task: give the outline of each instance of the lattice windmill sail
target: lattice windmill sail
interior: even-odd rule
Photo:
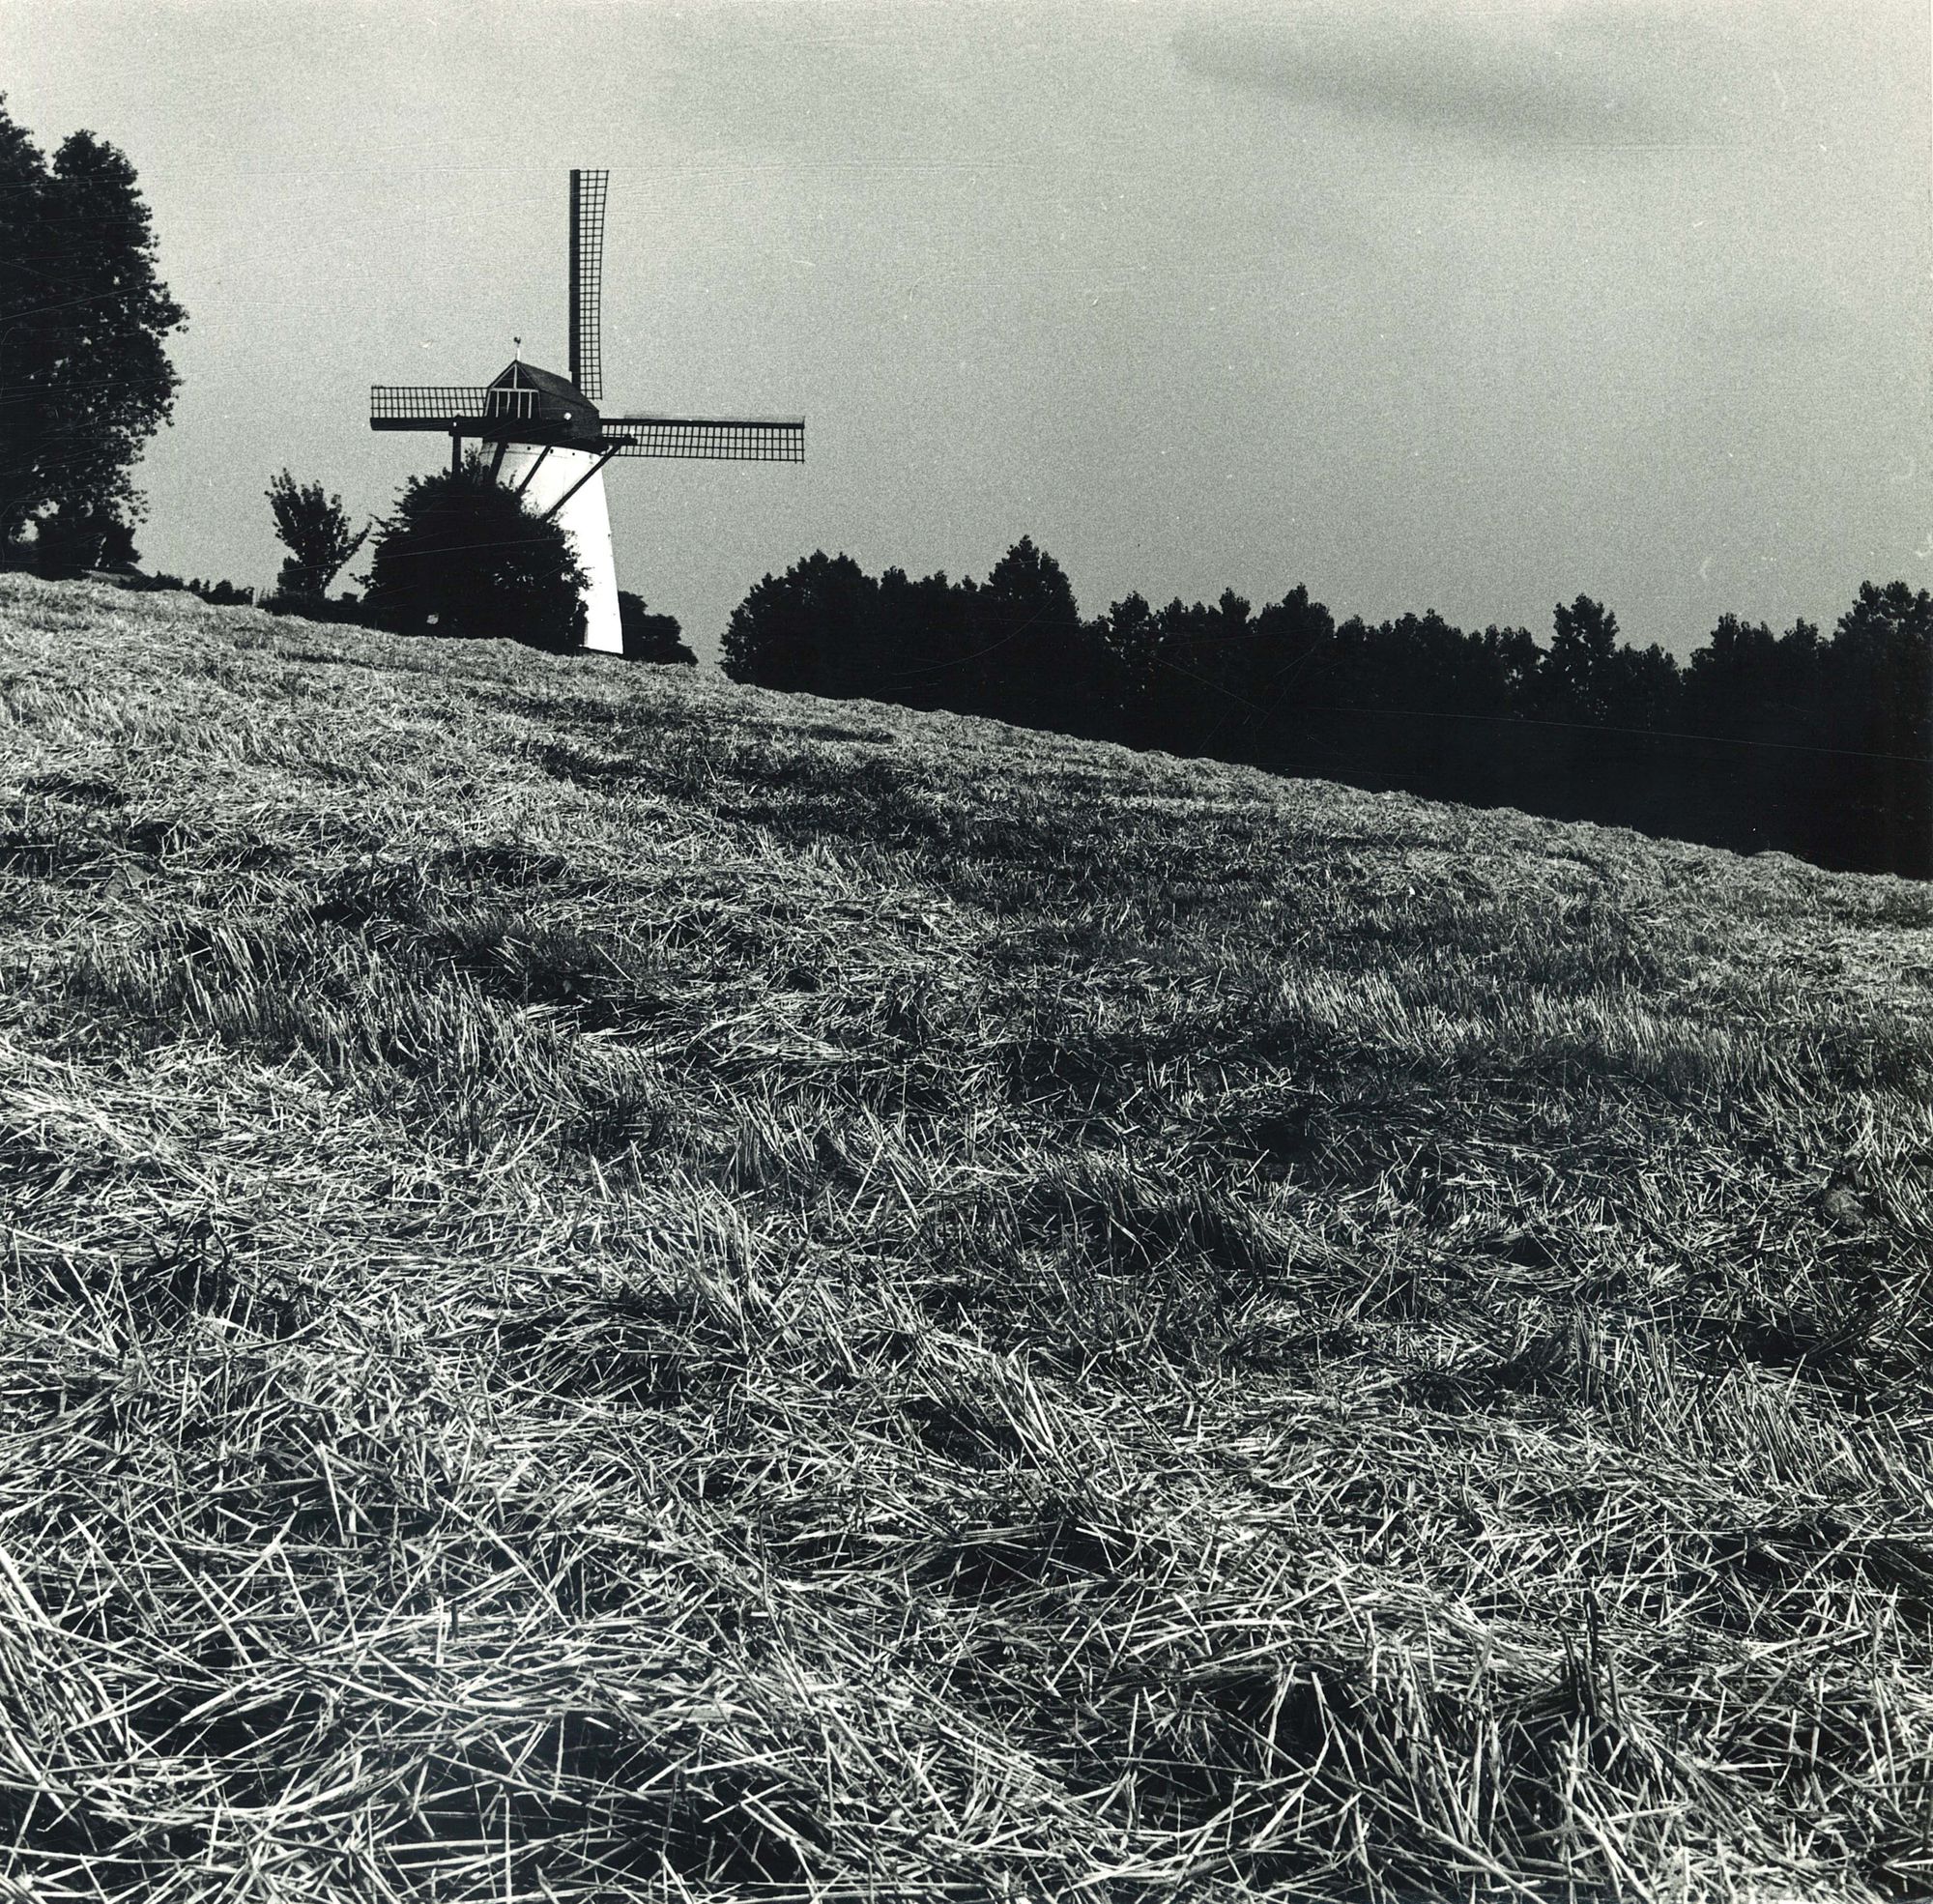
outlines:
[[[670,415],[602,416],[597,407],[602,398],[601,283],[607,172],[577,168],[570,172],[569,377],[515,360],[487,386],[372,386],[371,429],[447,432],[453,468],[460,464],[465,438],[491,444],[493,477],[514,487],[532,508],[567,530],[588,579],[586,648],[621,653],[622,642],[603,470],[613,459],[642,457],[802,463],[805,422],[799,418],[704,418]]]
[[[603,170],[573,169],[570,174],[570,236],[569,275],[570,382],[593,403],[602,400],[601,351],[601,284],[604,216],[608,174]]]

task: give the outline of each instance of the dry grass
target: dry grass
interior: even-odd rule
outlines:
[[[1152,1898],[1864,1898],[1933,1894],[1932,895],[1922,888],[915,715],[494,647],[433,647],[186,602],[0,579],[0,1819],[8,1894],[38,1899]]]

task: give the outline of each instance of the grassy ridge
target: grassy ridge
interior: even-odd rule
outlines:
[[[918,715],[485,646],[428,645],[187,603],[0,577],[0,1838],[21,1895],[145,1898],[1899,1896],[1933,1894],[1932,895],[1924,888]]]

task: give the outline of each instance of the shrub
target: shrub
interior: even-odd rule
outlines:
[[[302,603],[321,598],[343,566],[357,554],[370,532],[367,527],[352,534],[340,496],[327,497],[320,482],[298,484],[286,469],[274,478],[267,492],[278,537],[290,551],[277,579],[277,593]]]
[[[681,641],[681,627],[676,617],[649,613],[642,596],[620,590],[618,594],[624,658],[660,664],[696,665],[697,655]]]
[[[239,587],[224,579],[217,581],[205,581],[196,577],[188,584],[188,591],[213,605],[227,606],[252,606],[255,601],[255,591],[252,588]]]
[[[398,500],[396,514],[382,521],[367,584],[369,610],[383,624],[395,630],[462,638],[506,638],[557,652],[582,647],[587,620],[583,597],[586,582],[565,531],[530,511],[516,494],[494,480],[480,458],[474,455],[458,470],[410,479]]]

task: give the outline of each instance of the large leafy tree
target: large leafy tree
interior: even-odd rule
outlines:
[[[514,492],[496,481],[474,453],[460,470],[409,479],[393,515],[382,522],[367,580],[367,607],[378,620],[398,630],[466,638],[506,638],[554,651],[570,651],[582,646],[587,619],[583,596],[586,583],[568,535],[556,522],[536,517]]]
[[[369,532],[367,527],[352,534],[340,495],[328,496],[319,481],[300,485],[286,469],[274,478],[267,492],[278,537],[289,550],[278,578],[279,592],[303,602],[322,597],[338,572],[361,546]]]
[[[0,543],[15,540],[30,521],[57,512],[67,533],[85,523],[99,525],[103,543],[143,511],[129,473],[149,437],[169,418],[179,379],[166,355],[165,339],[187,320],[158,274],[155,238],[133,167],[119,151],[84,130],[72,133],[49,163],[0,101]]]

